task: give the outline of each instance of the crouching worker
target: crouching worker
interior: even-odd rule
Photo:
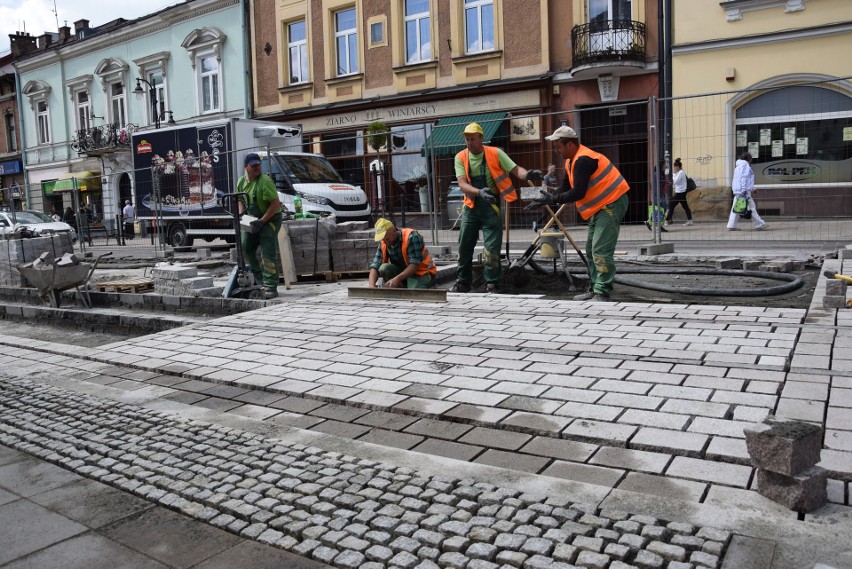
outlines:
[[[383,279],[383,286],[393,288],[429,288],[433,286],[437,270],[420,234],[415,230],[408,228],[397,228],[390,220],[382,218],[375,223],[375,240],[379,245],[370,268],[368,283],[370,288],[376,288],[379,277]]]

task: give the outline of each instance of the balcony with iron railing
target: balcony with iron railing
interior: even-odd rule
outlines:
[[[629,20],[605,20],[575,26],[572,30],[572,55],[573,65],[570,72],[576,77],[592,77],[603,74],[625,75],[637,72],[645,67],[646,25],[641,22]]]
[[[71,144],[72,149],[80,155],[97,156],[107,154],[130,147],[131,141],[131,134],[135,128],[134,124],[121,127],[117,124],[107,124],[100,126],[77,130]]]

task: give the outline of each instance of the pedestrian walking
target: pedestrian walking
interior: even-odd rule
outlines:
[[[262,173],[260,156],[256,153],[247,153],[244,159],[245,174],[239,179],[236,190],[247,195],[239,197],[238,206],[240,215],[246,213],[257,218],[251,222],[249,231],[243,230],[241,234],[242,248],[257,282],[263,284],[265,300],[278,297],[277,289],[279,280],[278,261],[278,236],[282,223],[282,208],[274,182],[268,175]],[[257,260],[259,248],[261,259]]]
[[[670,225],[673,221],[674,210],[677,205],[681,205],[687,217],[687,221],[683,225],[688,226],[693,225],[692,214],[687,199],[687,176],[682,167],[682,162],[680,158],[676,158],[673,164],[673,199],[668,211],[667,220]]]
[[[547,139],[554,142],[556,151],[564,158],[566,175],[559,190],[554,196],[542,190],[540,198],[532,202],[526,209],[530,209],[562,203],[574,202],[581,217],[588,221],[587,256],[591,287],[588,292],[574,296],[574,300],[610,301],[616,269],[614,258],[614,253],[620,230],[620,224],[627,210],[629,186],[615,166],[606,156],[580,144],[577,133],[568,125],[557,128]]]
[[[437,270],[429,252],[424,243],[422,237],[416,230],[408,228],[397,228],[389,219],[381,218],[375,223],[375,241],[379,243],[368,275],[368,287],[375,288],[380,277],[384,287],[395,288],[429,288],[433,286]]]
[[[514,175],[522,181],[529,181],[536,185],[541,183],[543,174],[538,170],[527,170],[519,166],[501,149],[483,144],[484,135],[481,126],[476,123],[469,123],[463,131],[466,148],[455,156],[455,171],[464,199],[459,236],[457,281],[450,291],[466,293],[472,289],[472,275],[473,253],[481,229],[483,236],[483,272],[487,292],[497,292],[502,272],[500,253],[502,222],[500,198],[508,202],[517,201],[518,195],[510,177]]]
[[[766,230],[768,226],[759,215],[753,197],[755,192],[754,183],[755,176],[751,164],[753,159],[749,153],[745,151],[736,162],[732,182],[733,202],[727,225],[728,231],[739,231],[738,221],[742,213],[750,213],[754,230]],[[737,201],[738,197],[747,201],[744,211],[734,211],[739,209]]]

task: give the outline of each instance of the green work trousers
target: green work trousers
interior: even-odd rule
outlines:
[[[629,201],[627,192],[619,198],[619,199],[598,211],[589,219],[586,254],[593,293],[609,296],[613,288],[613,282],[616,272],[614,254],[620,230],[620,224],[627,210]]]
[[[406,289],[419,288],[421,289],[433,287],[433,276],[428,273],[421,276],[414,276],[406,279]],[[379,274],[385,283],[399,275],[403,271],[397,265],[390,263],[383,263],[378,270]]]
[[[502,221],[498,211],[477,195],[474,208],[463,207],[459,236],[457,280],[472,285],[472,274],[473,254],[478,238],[480,229],[482,230],[484,247],[483,256],[484,272],[484,279],[486,283],[499,283],[501,278],[500,245],[501,247]]]
[[[244,231],[241,234],[241,241],[244,254],[257,283],[261,283],[266,290],[275,290],[279,282],[279,273],[278,234],[282,224],[281,216],[277,215],[264,225],[259,233],[252,233]],[[258,257],[257,252],[260,248],[260,261]]]

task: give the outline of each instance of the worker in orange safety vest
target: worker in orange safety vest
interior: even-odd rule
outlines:
[[[380,277],[382,278],[383,286],[391,288],[429,288],[433,286],[437,269],[420,235],[416,230],[408,228],[397,228],[390,220],[382,218],[375,223],[375,241],[379,242],[368,276],[368,287],[375,288]]]
[[[467,147],[455,156],[455,171],[460,188],[464,195],[464,202],[459,235],[457,281],[450,291],[455,292],[469,292],[472,288],[472,274],[473,254],[481,228],[484,242],[483,261],[484,265],[483,272],[487,292],[497,292],[502,270],[500,255],[502,224],[500,212],[500,199],[510,202],[519,198],[509,174],[523,181],[528,180],[536,185],[541,185],[542,175],[539,170],[527,170],[519,166],[501,149],[483,144],[484,136],[481,126],[476,123],[469,123],[462,133]]]

